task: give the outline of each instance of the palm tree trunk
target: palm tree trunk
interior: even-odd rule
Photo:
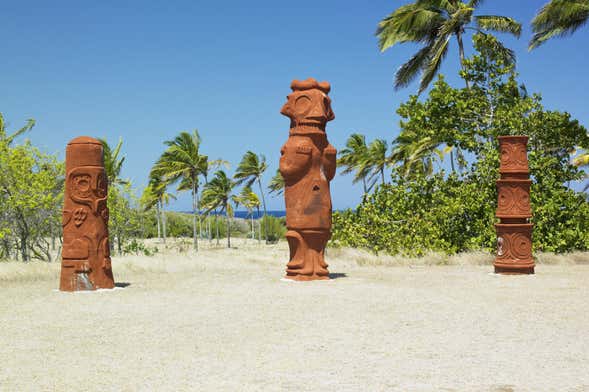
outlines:
[[[363,183],[363,187],[364,193],[365,194],[367,193],[367,189],[366,178],[363,177],[362,179]]]
[[[258,217],[258,241],[259,245],[261,241],[261,229],[260,212],[259,207],[257,207]]]
[[[459,53],[461,65],[461,66],[464,71],[464,64],[465,60],[464,47],[462,39],[462,33],[463,32],[459,31],[455,33],[457,38],[459,49]],[[466,88],[470,91],[470,85],[467,79],[465,79]]]
[[[196,224],[197,224],[196,219],[197,221],[197,209],[196,194],[197,190],[196,188],[196,184],[193,183],[192,191],[193,215],[193,246],[195,251],[198,251],[198,244]]]
[[[159,201],[158,201],[156,205],[156,214],[157,230],[157,234],[158,240],[162,241],[161,240],[161,231],[160,220]]]
[[[162,221],[163,237],[163,241],[164,245],[166,244],[167,232],[167,219],[165,211],[163,201],[161,207]]]
[[[268,234],[267,225],[267,221],[266,217],[267,213],[265,199],[264,194],[261,183],[260,177],[258,177],[258,183],[262,200],[263,207],[264,211],[264,215],[263,220],[264,220],[265,238],[265,239],[267,243]]]
[[[254,210],[250,211],[251,228],[251,232],[252,240],[255,239],[254,218],[253,220],[253,211]]]
[[[218,215],[219,214],[215,213],[215,217],[216,235],[216,244],[218,247],[219,243],[219,230]]]
[[[202,223],[200,207],[200,200],[197,194],[197,202],[198,218],[199,236],[199,238],[203,238],[202,235]]]
[[[451,150],[450,153],[451,167],[452,173],[455,173],[454,156],[453,150]]]
[[[230,219],[228,211],[228,208],[225,209],[226,213],[226,217],[227,231],[227,247],[230,248],[231,246],[231,236],[230,229],[231,231],[230,224]]]
[[[380,171],[382,183],[383,186],[385,183],[384,168],[381,168]]]
[[[202,238],[202,227],[201,218],[200,203],[200,199],[198,193],[198,187],[197,185],[196,192],[196,208],[198,216],[198,217],[199,237]]]

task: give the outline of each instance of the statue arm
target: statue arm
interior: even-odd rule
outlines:
[[[279,169],[282,175],[286,180],[298,178],[306,172],[311,160],[312,149],[308,146],[292,146],[290,147],[285,145],[281,150],[281,155]]]
[[[330,181],[334,178],[336,171],[336,158],[337,150],[333,146],[329,144],[325,149],[323,155],[323,166],[325,175],[328,181]]]

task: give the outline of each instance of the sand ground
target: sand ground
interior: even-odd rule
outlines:
[[[128,256],[112,260],[118,289],[88,293],[64,293],[56,291],[59,264],[0,263],[0,391],[589,391],[589,264],[538,265],[536,276],[499,276],[490,273],[489,259],[444,266],[421,265],[373,266],[353,250],[329,250],[330,269],[336,278],[328,282],[297,283],[280,281],[287,255],[286,244],[272,246],[238,243],[236,249],[203,250],[197,256],[170,252],[153,257]]]

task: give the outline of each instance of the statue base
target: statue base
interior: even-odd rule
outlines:
[[[329,280],[329,275],[328,266],[325,262],[324,257],[324,252],[326,244],[330,237],[330,232],[327,230],[289,230],[286,235],[290,251],[290,259],[287,266],[285,279],[301,281],[322,280]]]

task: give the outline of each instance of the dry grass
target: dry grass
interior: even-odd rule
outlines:
[[[217,246],[216,241],[200,241],[198,254],[194,253],[191,240],[184,238],[170,238],[165,245],[158,240],[152,239],[144,241],[149,248],[158,247],[158,253],[151,257],[140,255],[129,255],[122,257],[116,257],[116,273],[121,274],[155,274],[185,272],[206,269],[207,266],[222,263],[223,258],[260,265],[282,265],[288,256],[288,247],[286,242],[282,241],[277,244],[269,245],[253,240],[241,238],[232,239],[232,249],[227,249],[224,239]],[[338,265],[343,268],[366,267],[454,266],[477,266],[492,265],[494,258],[489,252],[475,251],[460,253],[454,255],[432,252],[420,257],[410,257],[398,255],[375,254],[363,249],[345,248],[328,248],[327,259],[338,260]],[[0,263],[0,284],[15,284],[39,281],[54,281],[58,279],[60,264],[35,261],[28,263],[5,261]],[[535,255],[537,265],[564,265],[589,264],[589,252],[575,252],[563,254],[545,253],[540,252]]]

